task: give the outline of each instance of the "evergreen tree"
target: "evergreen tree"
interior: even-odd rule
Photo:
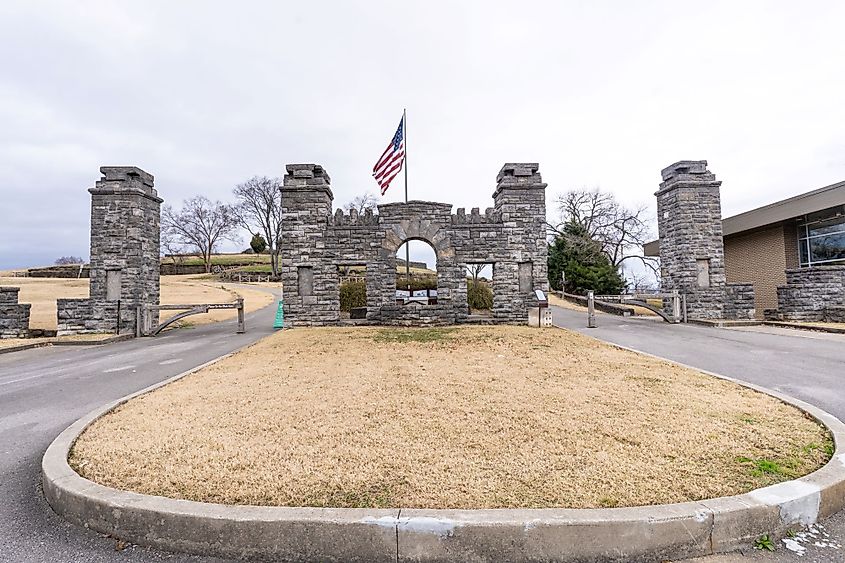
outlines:
[[[565,292],[584,295],[589,289],[600,295],[619,294],[624,287],[624,281],[605,253],[599,243],[589,238],[587,231],[577,222],[571,221],[565,225],[561,234],[549,245],[548,260],[548,274],[551,287],[556,290],[561,290],[561,272],[565,273]]]
[[[250,242],[250,246],[255,254],[259,254],[265,251],[267,247],[267,243],[264,237],[259,233],[254,233]]]

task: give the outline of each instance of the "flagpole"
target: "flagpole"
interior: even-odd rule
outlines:
[[[408,174],[407,155],[408,151],[406,109],[403,107],[403,128],[404,146],[405,152],[404,157],[404,177],[405,199],[405,203],[408,204]],[[406,277],[408,284],[408,290],[411,291],[409,258],[409,241],[405,244],[406,250]]]

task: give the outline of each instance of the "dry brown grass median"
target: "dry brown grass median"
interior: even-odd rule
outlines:
[[[832,446],[826,431],[797,410],[767,396],[697,372],[619,349],[568,331],[504,327],[471,327],[440,329],[299,329],[278,333],[217,364],[124,405],[91,426],[76,443],[69,461],[80,474],[102,484],[149,494],[220,503],[301,506],[470,508],[509,507],[602,507],[678,502],[738,493],[810,472],[827,460]]]

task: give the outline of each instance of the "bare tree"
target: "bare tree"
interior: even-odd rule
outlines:
[[[654,291],[658,288],[654,276],[634,271],[628,271],[626,275],[627,289],[633,293],[649,293]]]
[[[243,183],[236,186],[233,191],[237,201],[234,211],[238,221],[243,228],[254,234],[254,229],[260,231],[266,241],[270,255],[271,268],[273,276],[279,276],[279,257],[282,221],[282,212],[281,191],[282,181],[278,178],[259,177],[255,176]]]
[[[651,220],[646,206],[628,208],[617,201],[612,193],[604,192],[598,189],[588,190],[569,190],[557,198],[557,204],[560,215],[560,223],[550,226],[556,236],[565,236],[562,226],[571,221],[580,225],[591,239],[599,243],[603,252],[607,255],[614,267],[620,270],[624,262],[630,260],[639,261],[656,274],[659,265],[656,257],[647,257],[642,254],[642,248],[651,236]]]
[[[473,283],[477,283],[479,280],[479,276],[482,270],[485,268],[486,264],[482,264],[467,264],[466,267],[467,271],[472,278]]]
[[[344,206],[344,210],[356,210],[359,214],[363,214],[368,209],[375,209],[379,201],[378,197],[370,192],[367,192],[362,195],[356,196]]]
[[[203,196],[196,196],[184,201],[182,208],[178,211],[174,210],[172,206],[168,205],[163,208],[161,218],[162,230],[177,243],[196,250],[203,260],[206,272],[211,272],[211,256],[221,241],[226,239],[233,240],[238,221],[231,207],[219,201],[213,202]]]
[[[160,246],[166,256],[168,256],[172,259],[173,263],[178,265],[181,264],[184,258],[184,247],[174,233],[173,233],[165,227],[164,223],[162,222],[160,234]]]

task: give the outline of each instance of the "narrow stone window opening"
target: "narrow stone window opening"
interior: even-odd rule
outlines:
[[[338,265],[340,318],[344,320],[359,320],[366,319],[367,311],[367,264],[347,265]]]
[[[492,317],[493,303],[495,297],[493,287],[493,276],[495,264],[491,263],[467,263],[466,268],[467,302],[469,311],[467,312],[474,317]]]

